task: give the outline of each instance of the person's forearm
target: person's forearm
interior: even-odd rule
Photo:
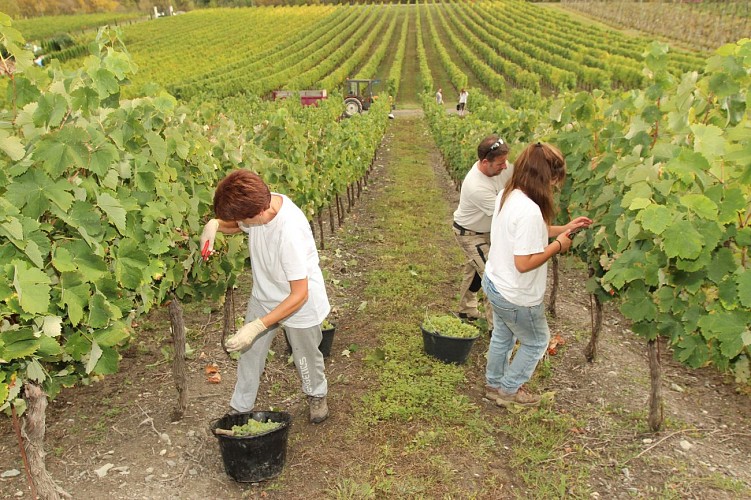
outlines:
[[[548,226],[548,235],[551,239],[556,237],[565,231],[566,231],[567,227],[565,226]]]
[[[518,256],[514,256],[514,261],[516,269],[521,273],[529,272],[541,266],[556,254],[562,250],[562,244],[557,240],[555,240],[544,248],[543,252],[530,255]]]
[[[268,327],[285,319],[299,309],[307,301],[307,293],[303,294],[291,294],[276,307],[273,309],[266,315],[261,318],[262,322]]]
[[[216,219],[219,223],[218,230],[224,234],[237,234],[241,231],[236,221],[225,221],[220,219]]]

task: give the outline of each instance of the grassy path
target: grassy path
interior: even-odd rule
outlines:
[[[379,153],[369,190],[338,235],[338,244],[323,252],[325,268],[345,270],[332,278],[339,285],[330,296],[340,313],[339,323],[347,327],[335,340],[335,352],[354,345],[357,350],[342,364],[340,355],[327,365],[332,416],[324,425],[304,430],[291,450],[289,470],[281,482],[286,493],[315,485],[321,498],[400,498],[483,497],[509,481],[497,454],[498,441],[486,413],[477,384],[477,374],[482,371],[486,338],[478,341],[467,366],[446,365],[424,355],[419,326],[427,310],[433,313],[449,312],[454,306],[462,257],[449,226],[457,196],[443,168],[434,143],[418,113],[392,121]],[[303,469],[311,450],[325,448],[327,452],[320,465],[329,472],[326,479]]]

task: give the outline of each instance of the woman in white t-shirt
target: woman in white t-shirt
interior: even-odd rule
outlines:
[[[513,174],[504,190],[499,193],[491,225],[491,244],[482,284],[483,288],[493,308],[494,325],[489,348],[486,372],[486,396],[501,405],[515,403],[527,406],[539,405],[540,397],[526,392],[522,387],[531,377],[548,344],[550,335],[543,304],[547,275],[547,261],[556,254],[567,251],[571,245],[571,231],[589,226],[592,222],[588,217],[578,217],[564,226],[552,226],[556,211],[553,192],[554,187],[562,185],[566,171],[565,159],[558,149],[548,144],[537,143],[527,147],[515,161]],[[509,364],[509,360],[516,339],[521,345]],[[557,238],[549,243],[551,237]]]
[[[228,175],[218,184],[214,196],[214,211],[218,218],[210,220],[205,226],[201,239],[202,253],[206,259],[212,252],[217,231],[227,234],[247,233],[253,284],[246,315],[246,324],[225,342],[227,351],[241,351],[237,372],[237,382],[230,404],[233,411],[250,412],[254,406],[268,350],[279,325],[284,326],[293,352],[293,358],[302,382],[302,390],[308,397],[311,423],[319,423],[327,418],[327,382],[324,372],[324,359],[318,348],[322,338],[321,324],[330,311],[330,308],[314,239],[305,214],[286,196],[272,192],[259,176],[247,170],[236,170]]]

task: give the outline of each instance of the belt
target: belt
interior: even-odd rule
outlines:
[[[466,235],[475,236],[484,235],[488,233],[483,233],[470,230],[464,228],[457,223],[453,221],[453,227],[458,230],[460,235],[462,236]]]

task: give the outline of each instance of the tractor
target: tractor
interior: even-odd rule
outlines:
[[[344,86],[344,116],[350,117],[369,109],[377,97],[373,92],[373,85],[380,83],[380,80],[374,79],[346,79]]]

